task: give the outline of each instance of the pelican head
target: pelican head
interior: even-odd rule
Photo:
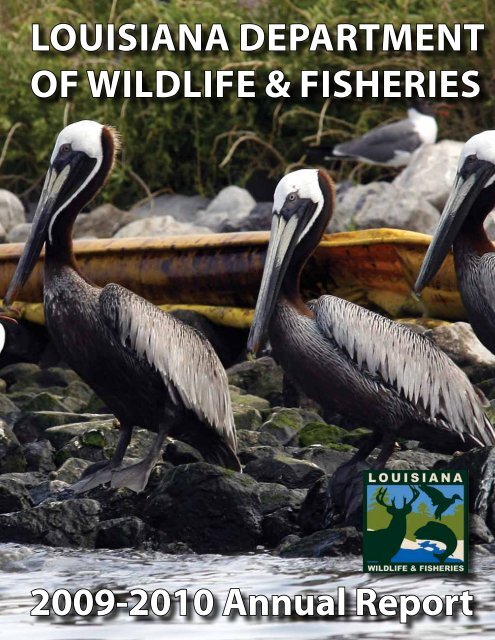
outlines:
[[[69,227],[80,210],[100,189],[112,167],[115,153],[118,146],[118,138],[112,129],[94,121],[84,120],[69,125],[60,132],[55,144],[39,202],[35,214],[30,234],[5,298],[5,303],[10,304],[15,298],[33,270],[45,242],[52,243],[55,229],[60,226]]]
[[[17,324],[16,320],[10,317],[2,315],[0,315],[0,353],[2,352],[5,345],[5,341],[6,333],[2,323],[4,321],[8,321]]]
[[[474,136],[467,141],[462,150],[454,183],[450,195],[442,213],[441,218],[422,265],[420,272],[414,287],[415,293],[420,293],[424,287],[428,284],[438,271],[454,241],[464,224],[469,220],[475,224],[482,224],[495,202],[495,130],[489,130]]]
[[[266,259],[253,322],[248,340],[248,351],[254,354],[258,351],[266,334],[270,319],[290,264],[297,264],[298,270],[296,280],[297,285],[299,271],[320,240],[329,222],[334,192],[333,184],[323,171],[315,169],[303,169],[285,175],[277,185],[274,196],[272,225]]]

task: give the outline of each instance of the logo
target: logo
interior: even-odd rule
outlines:
[[[363,571],[372,573],[468,573],[468,496],[467,471],[435,470],[369,470],[364,472]]]

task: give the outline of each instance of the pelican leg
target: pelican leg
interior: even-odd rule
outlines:
[[[349,466],[357,462],[366,460],[366,459],[372,452],[382,439],[382,435],[379,431],[374,431],[371,435],[365,439],[354,456],[345,464]]]
[[[126,487],[137,493],[142,492],[146,487],[151,472],[156,464],[160,460],[162,453],[162,446],[168,432],[167,425],[161,424],[159,430],[150,450],[145,458],[136,464],[117,470],[111,471],[111,484],[112,488],[119,488]]]
[[[119,439],[114,452],[110,460],[106,461],[102,461],[89,466],[83,473],[80,480],[70,487],[76,493],[81,493],[86,492],[93,488],[109,483],[111,481],[112,471],[121,465],[126,451],[131,439],[133,427],[131,425],[121,424]]]
[[[394,438],[386,438],[383,443],[382,448],[374,463],[372,464],[372,468],[377,469],[384,468],[388,460],[393,453],[395,449],[396,443]]]

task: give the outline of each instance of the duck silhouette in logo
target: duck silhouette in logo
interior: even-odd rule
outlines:
[[[376,496],[376,503],[386,508],[392,518],[387,528],[367,532],[366,541],[366,554],[370,560],[381,562],[390,562],[400,549],[406,533],[406,522],[407,516],[412,512],[412,505],[419,496],[421,492],[409,484],[412,494],[412,498],[408,501],[404,497],[402,507],[397,507],[393,498],[390,505],[385,502],[387,492],[387,488],[380,488]]]
[[[414,535],[418,539],[427,540],[431,545],[431,540],[442,542],[446,545],[446,549],[437,553],[433,553],[434,557],[438,559],[439,563],[444,563],[450,555],[454,552],[457,547],[457,538],[453,531],[447,526],[441,523],[433,521],[429,521],[423,526],[416,530]]]
[[[435,520],[441,520],[442,515],[449,507],[453,505],[456,500],[463,500],[459,494],[454,494],[451,498],[447,498],[439,489],[426,484],[419,484],[420,489],[430,498],[432,503],[436,508],[434,514]]]

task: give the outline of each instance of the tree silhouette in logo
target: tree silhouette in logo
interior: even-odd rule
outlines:
[[[406,533],[406,521],[407,515],[411,513],[413,504],[420,494],[419,490],[409,484],[412,494],[412,498],[408,501],[404,497],[402,507],[397,507],[394,498],[390,504],[385,502],[387,492],[387,488],[381,488],[378,492],[375,499],[378,504],[386,508],[387,513],[391,515],[392,517],[388,527],[378,530],[366,532],[366,554],[369,560],[380,562],[390,562],[400,549]]]

